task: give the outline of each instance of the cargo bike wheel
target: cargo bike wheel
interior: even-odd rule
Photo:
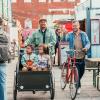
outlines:
[[[50,90],[51,100],[53,100],[55,95],[55,78],[54,80],[53,75],[51,75],[51,86]]]
[[[13,100],[17,100],[17,89],[16,76],[16,71],[14,74],[14,78],[13,91]]]

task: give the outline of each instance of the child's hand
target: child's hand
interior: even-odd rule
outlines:
[[[29,65],[25,64],[22,66],[27,68],[28,66]]]
[[[33,64],[33,67],[36,67],[36,64]]]
[[[32,69],[33,66],[28,66],[29,69]]]

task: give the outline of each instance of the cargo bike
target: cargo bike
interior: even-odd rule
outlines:
[[[49,91],[50,93],[50,99],[54,100],[52,99],[54,99],[55,91],[55,81],[53,75],[52,69],[51,66],[48,66],[48,71],[36,71],[32,72],[32,71],[23,72],[22,69],[23,66],[21,64],[21,58],[24,53],[24,51],[25,50],[21,49],[19,51],[19,56],[18,63],[16,65],[16,69],[14,73],[14,80],[13,95],[13,99],[16,100],[17,100],[17,96],[18,92],[30,91],[30,93],[31,91],[34,95],[35,91]]]

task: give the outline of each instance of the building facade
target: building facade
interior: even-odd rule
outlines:
[[[2,18],[11,22],[12,17],[11,4],[11,0],[0,0],[0,17],[2,17]]]
[[[73,13],[74,15],[74,10],[73,10],[75,6],[79,3],[80,3],[80,0],[12,0],[12,11],[13,17],[21,22],[22,27],[27,27],[27,26],[31,27],[35,29],[38,27],[38,22],[39,18],[44,17],[42,16],[46,17],[49,22],[50,22],[58,18],[59,19],[66,19],[64,18],[68,19],[72,18]]]

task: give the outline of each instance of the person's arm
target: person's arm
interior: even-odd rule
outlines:
[[[22,67],[27,66],[25,58],[25,55],[23,55],[21,59],[21,64],[24,66]]]
[[[25,42],[25,46],[29,44],[33,44],[34,40],[34,36],[35,32],[31,34],[33,35],[31,36],[29,36],[27,40]]]
[[[86,43],[85,48],[84,46],[83,51],[88,51],[90,47],[90,42],[88,37],[86,33],[85,32]]]
[[[69,42],[70,38],[70,33],[69,33],[65,35],[65,40],[64,38],[65,42]]]
[[[47,55],[48,63],[48,65],[52,66],[51,65],[51,60],[49,55]]]
[[[38,55],[34,54],[34,64],[37,65],[38,63]]]
[[[56,35],[54,31],[51,31],[50,36],[51,34],[50,39],[50,43],[47,45],[54,46],[56,43]]]

